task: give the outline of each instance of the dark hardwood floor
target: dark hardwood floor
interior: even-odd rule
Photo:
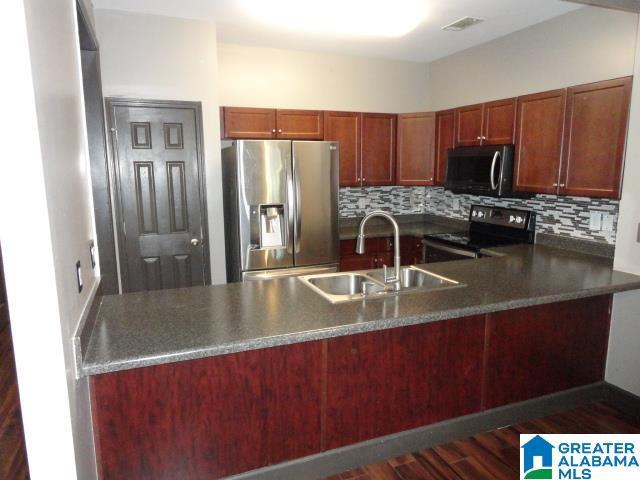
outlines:
[[[29,478],[20,407],[12,341],[5,295],[2,267],[2,258],[0,252],[0,479],[23,480]]]
[[[519,468],[519,434],[524,433],[640,433],[640,420],[627,417],[620,412],[602,402],[590,405],[527,422],[476,435],[472,437],[394,458],[381,463],[365,466],[330,477],[325,480],[517,480]]]

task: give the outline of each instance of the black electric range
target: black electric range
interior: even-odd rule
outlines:
[[[491,247],[516,244],[533,244],[535,237],[535,212],[523,210],[477,205],[472,205],[469,217],[470,226],[468,230],[457,232],[425,235],[423,240],[425,257],[425,263],[430,263],[481,257],[483,249]]]

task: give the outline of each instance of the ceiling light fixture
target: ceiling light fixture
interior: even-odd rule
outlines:
[[[325,0],[321,2],[311,2],[303,0],[239,0],[243,7],[250,15],[260,21],[276,27],[307,32],[355,36],[400,37],[415,29],[426,17],[426,0]]]

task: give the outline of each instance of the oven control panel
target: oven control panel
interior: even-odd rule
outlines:
[[[508,208],[473,205],[470,212],[470,222],[480,223],[492,225],[496,225],[523,230],[529,229],[532,225],[533,212]]]

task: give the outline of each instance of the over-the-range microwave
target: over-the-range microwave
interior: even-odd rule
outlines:
[[[514,145],[509,144],[505,145],[481,146],[460,147],[448,149],[447,172],[445,183],[445,188],[455,193],[461,193],[499,197],[504,196],[522,196],[522,194],[514,194],[513,187]]]

